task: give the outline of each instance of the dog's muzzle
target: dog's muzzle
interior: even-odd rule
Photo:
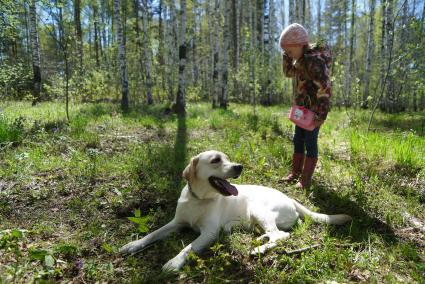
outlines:
[[[234,170],[235,175],[232,177],[236,178],[240,176],[242,172],[243,168],[244,167],[240,164],[233,166],[232,167],[233,172]]]

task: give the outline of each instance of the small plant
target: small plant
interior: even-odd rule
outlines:
[[[5,116],[4,114],[0,114],[0,146],[2,146],[10,144],[15,145],[19,145],[22,141],[24,137],[24,124],[25,120],[24,118],[20,116],[14,120],[13,121]]]
[[[136,209],[134,212],[134,217],[126,217],[132,222],[138,224],[138,231],[141,233],[145,233],[149,231],[149,229],[147,223],[147,222],[151,220],[152,216],[150,214],[146,216],[141,217],[141,211],[140,209]]]

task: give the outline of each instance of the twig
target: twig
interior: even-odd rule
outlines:
[[[287,251],[289,250],[281,250],[277,251],[277,253],[290,255],[292,254],[296,254],[301,253],[308,250],[321,246],[321,244],[316,244],[311,246],[310,246],[293,250]]]

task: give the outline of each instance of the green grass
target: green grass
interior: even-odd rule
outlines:
[[[36,108],[25,102],[5,102],[0,104],[0,228],[0,283],[57,282],[77,281],[123,283],[201,282],[206,283],[247,282],[256,283],[313,283],[330,281],[349,282],[423,283],[425,279],[424,236],[407,221],[405,212],[425,223],[425,146],[423,112],[392,115],[377,113],[370,132],[366,132],[369,111],[333,110],[319,134],[320,158],[312,189],[303,191],[278,183],[279,179],[290,170],[293,126],[286,118],[287,106],[257,107],[254,113],[252,106],[232,104],[228,110],[212,109],[208,103],[189,104],[186,118],[166,113],[166,105],[140,106],[123,115],[118,106],[106,103],[71,105],[71,121],[67,123],[63,105],[58,103],[41,103]],[[291,237],[274,250],[261,257],[250,257],[247,252],[258,243],[255,239],[261,232],[256,228],[250,232],[237,227],[230,236],[223,234],[212,247],[200,255],[192,255],[180,274],[161,273],[162,265],[196,237],[196,233],[187,230],[159,242],[136,256],[124,257],[116,253],[119,247],[139,236],[138,226],[126,218],[140,208],[141,216],[149,216],[146,224],[150,232],[164,224],[173,216],[177,198],[184,184],[181,173],[191,156],[208,149],[217,149],[229,155],[231,159],[244,165],[244,172],[237,182],[271,186],[297,199],[314,210],[329,213],[348,213],[355,219],[351,225],[339,227],[320,225],[307,220],[291,229]],[[297,255],[283,253],[316,244],[320,245]]]

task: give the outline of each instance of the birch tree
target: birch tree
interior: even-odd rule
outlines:
[[[179,77],[177,94],[176,99],[176,109],[179,114],[185,114],[185,74],[184,74],[186,62],[186,45],[187,47],[186,40],[186,0],[180,0],[181,18],[180,34],[179,57]]]
[[[114,12],[116,28],[116,32],[118,44],[118,59],[120,72],[121,84],[121,89],[122,95],[121,104],[122,110],[126,112],[129,110],[129,99],[128,78],[126,62],[126,54],[123,30],[120,13],[120,0],[114,0]]]
[[[151,66],[151,56],[149,40],[149,33],[148,26],[149,28],[148,17],[148,2],[147,0],[143,0],[143,40],[144,38],[143,43],[145,63],[145,83],[146,99],[148,104],[153,104],[152,91]]]
[[[83,72],[83,43],[82,34],[81,23],[81,19],[80,14],[81,16],[81,0],[74,0],[74,18],[75,32],[76,44],[78,61],[79,65],[78,67],[79,75],[81,76]]]
[[[222,86],[222,92],[221,96],[220,107],[225,108],[227,108],[228,102],[228,52],[230,45],[229,21],[230,11],[230,5],[229,1],[224,1],[224,20],[223,41],[224,41],[223,48],[223,57],[222,80],[221,82]]]
[[[41,84],[42,76],[41,78],[40,53],[40,47],[38,31],[37,27],[36,8],[36,0],[30,0],[29,11],[30,34],[32,53],[33,80],[33,100],[32,105],[36,105],[40,100]]]
[[[372,58],[374,47],[374,26],[375,10],[376,0],[370,0],[369,3],[369,8],[370,10],[369,14],[368,33],[368,37],[366,51],[367,52],[366,57],[365,67],[364,82],[364,90],[363,99],[361,107],[364,108],[368,108],[369,88],[372,62]]]
[[[219,62],[219,51],[220,43],[219,38],[220,40],[219,27],[219,16],[220,4],[219,0],[215,0],[214,15],[213,26],[214,34],[214,38],[213,69],[213,90],[214,88],[212,99],[212,106],[213,108],[217,107],[218,103],[218,95],[220,91],[219,78],[220,78],[219,73],[220,73]]]

